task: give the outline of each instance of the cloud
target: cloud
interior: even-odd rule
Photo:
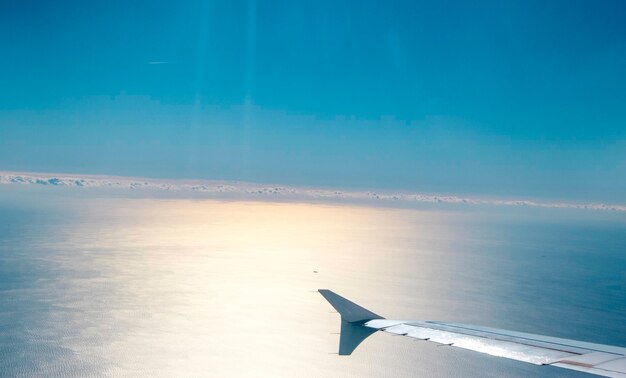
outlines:
[[[422,204],[481,205],[496,206],[507,206],[541,208],[589,210],[626,212],[626,205],[597,203],[550,202],[514,199],[498,199],[480,198],[449,195],[397,192],[352,191],[308,188],[302,188],[278,185],[269,185],[239,182],[200,180],[162,180],[125,177],[81,175],[65,175],[34,173],[0,172],[0,184],[55,186],[89,188],[110,188],[124,190],[155,190],[197,194],[208,198],[233,197],[246,199],[301,200],[317,200],[335,202],[343,201],[375,203],[383,205],[393,203],[401,205]]]
[[[152,65],[156,65],[169,64],[171,63],[168,61],[150,61],[146,64]]]

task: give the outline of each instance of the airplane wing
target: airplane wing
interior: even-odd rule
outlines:
[[[350,355],[363,340],[377,331],[381,331],[394,334],[470,350],[538,365],[547,365],[609,377],[617,377],[626,378],[626,348],[537,335],[512,331],[469,325],[436,321],[422,321],[388,320],[326,289],[319,289],[320,294],[341,314],[341,329],[339,355]]]

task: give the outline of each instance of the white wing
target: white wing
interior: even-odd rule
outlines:
[[[328,290],[321,289],[320,292],[342,316],[342,322],[339,355],[349,355],[368,336],[376,331],[380,331],[462,348],[500,357],[541,365],[549,365],[603,376],[626,378],[626,348],[530,334],[512,331],[476,326],[435,321],[415,321],[387,320]]]

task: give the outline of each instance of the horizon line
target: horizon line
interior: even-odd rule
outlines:
[[[273,198],[300,200],[350,201],[383,204],[397,203],[404,204],[436,204],[506,206],[544,208],[590,210],[626,212],[626,205],[612,203],[592,202],[586,203],[567,201],[556,201],[517,199],[512,198],[508,199],[458,195],[386,190],[375,191],[371,190],[350,190],[262,183],[231,180],[149,178],[130,176],[52,173],[11,171],[0,171],[0,184],[9,185],[32,185],[85,188],[103,188],[135,190],[142,189],[175,192],[186,192],[203,195],[208,198],[229,195],[238,195],[244,198],[255,200]]]

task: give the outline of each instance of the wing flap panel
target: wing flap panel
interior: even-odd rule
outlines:
[[[599,352],[594,352],[566,358],[558,361],[559,362],[566,363],[574,365],[585,366],[590,367],[604,363],[614,360],[622,358],[624,356],[609,353]]]
[[[564,363],[555,363],[548,366],[552,366],[572,370],[584,372],[601,376],[616,378],[626,378],[626,373],[618,371],[610,371],[595,367],[589,367],[585,366],[575,365]]]
[[[479,336],[469,335],[406,324],[401,324],[382,329],[385,331],[393,334],[406,336],[422,340],[426,340],[440,344],[448,345],[500,357],[507,358],[539,365],[552,363],[568,357],[573,357],[577,355],[564,351],[545,348],[506,341],[491,339]]]
[[[621,358],[609,361],[595,365],[595,367],[602,369],[611,371],[615,371],[626,372],[626,357]]]

